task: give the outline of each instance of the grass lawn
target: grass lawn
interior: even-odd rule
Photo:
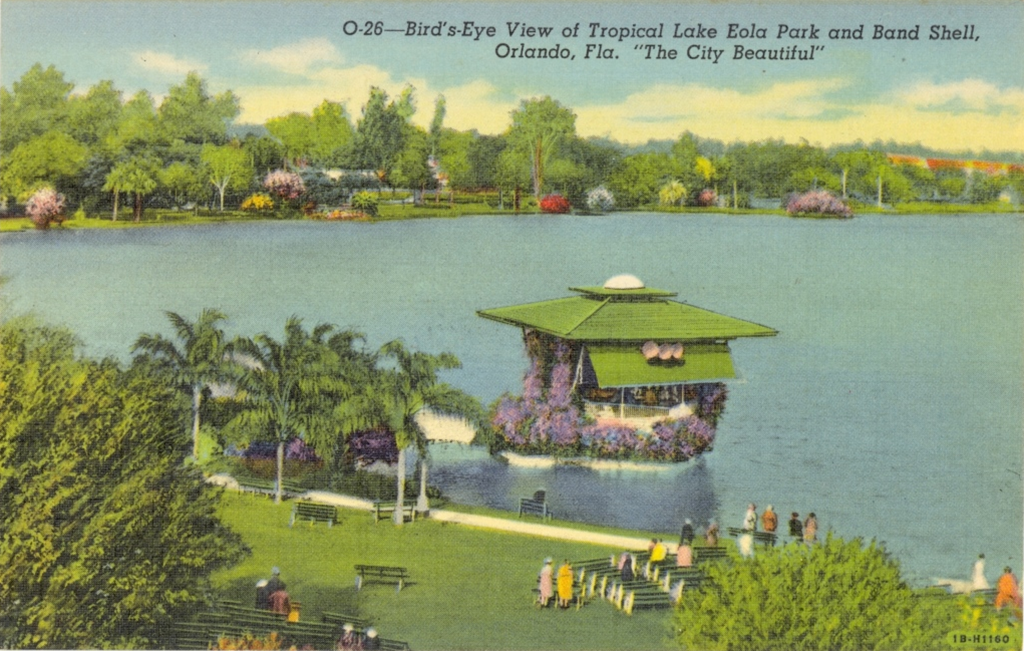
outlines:
[[[279,566],[292,599],[302,603],[302,620],[317,621],[325,610],[371,618],[383,637],[407,641],[413,649],[670,649],[670,611],[641,611],[629,617],[602,600],[592,601],[580,610],[537,609],[533,604],[537,575],[545,558],[580,560],[605,556],[619,550],[601,546],[548,540],[426,520],[398,527],[386,522],[375,524],[367,512],[339,509],[340,522],[332,528],[304,523],[288,528],[291,503],[277,505],[265,498],[226,492],[222,500],[222,519],[243,537],[253,553],[238,565],[213,576],[216,589],[225,597],[248,603],[254,599],[254,583],[269,576],[271,566]],[[398,594],[393,586],[372,584],[355,591],[355,563],[403,566],[409,570],[412,583]]]

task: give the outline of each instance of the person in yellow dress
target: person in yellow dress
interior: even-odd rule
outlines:
[[[566,559],[558,570],[557,577],[557,584],[558,600],[559,606],[564,608],[568,607],[573,595],[573,576],[571,567]]]
[[[651,551],[650,562],[655,563],[665,560],[667,554],[667,549],[662,540],[658,539]]]

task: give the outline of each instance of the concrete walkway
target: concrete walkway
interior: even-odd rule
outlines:
[[[623,549],[638,550],[647,549],[649,542],[648,538],[623,536],[586,531],[552,525],[464,513],[446,510],[432,509],[428,517],[434,520],[493,530],[504,531],[560,540],[590,543]],[[369,511],[373,511],[373,502],[369,500],[346,496],[324,491],[308,491],[302,497],[311,501],[346,508]]]
[[[647,550],[650,540],[646,538],[600,533],[538,523],[436,509],[432,509],[428,517],[434,520],[499,531],[503,531],[559,540],[589,543],[621,549],[638,550]],[[308,491],[300,496],[304,499],[318,503],[356,510],[373,511],[373,501],[334,493],[327,491]],[[215,475],[207,478],[208,483],[220,485],[233,490],[240,490],[238,482],[226,475]]]

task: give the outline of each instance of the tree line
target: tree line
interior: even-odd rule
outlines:
[[[0,192],[6,203],[24,202],[41,187],[51,187],[67,198],[66,210],[81,210],[90,215],[107,212],[116,220],[123,198],[137,220],[145,207],[207,206],[218,210],[236,206],[261,190],[263,178],[281,168],[300,173],[304,181],[302,201],[322,206],[340,206],[359,188],[404,188],[420,200],[424,192],[443,186],[450,192],[499,191],[502,206],[519,207],[521,197],[560,193],[575,207],[585,207],[587,193],[601,187],[611,193],[618,208],[684,205],[750,206],[751,199],[777,198],[818,188],[866,202],[894,204],[913,200],[990,202],[1008,188],[1024,196],[1024,174],[1018,169],[1007,175],[969,174],[961,165],[933,169],[890,161],[882,143],[829,148],[771,140],[727,144],[686,133],[633,149],[606,138],[583,138],[577,133],[575,112],[550,97],[525,99],[511,112],[509,128],[497,136],[445,127],[446,98],[435,97],[432,120],[426,129],[411,123],[418,97],[410,86],[394,97],[374,86],[356,117],[344,105],[326,100],[309,112],[292,112],[238,135],[239,98],[230,90],[213,96],[199,73],[190,73],[158,104],[145,89],[126,99],[111,81],[101,81],[78,96],[60,70],[36,64],[8,89],[0,88],[0,112],[5,115],[0,140]]]

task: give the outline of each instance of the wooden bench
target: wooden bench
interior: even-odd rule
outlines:
[[[291,528],[297,520],[306,520],[310,521],[311,525],[317,522],[326,522],[329,528],[333,526],[337,521],[337,510],[334,506],[301,501],[294,504],[289,524]]]
[[[374,519],[376,523],[385,518],[392,516],[397,508],[397,502],[388,502],[374,501]],[[414,502],[409,502],[402,505],[403,516],[403,520],[414,522],[416,515]]]
[[[727,529],[729,536],[738,537],[745,534],[751,534],[755,543],[774,546],[776,542],[776,534],[772,532],[758,531],[750,531],[734,527],[730,527]]]
[[[276,480],[247,479],[238,481],[240,490],[244,493],[249,493],[267,496],[272,496],[276,494]],[[282,494],[288,496],[295,496],[304,493],[306,490],[295,483],[286,480],[282,482]]]
[[[519,515],[520,519],[524,514],[538,516],[544,519],[551,519],[552,515],[547,506],[546,501],[542,501],[529,498],[520,498],[519,507]]]
[[[728,551],[725,547],[695,547],[693,550],[693,559],[694,563],[699,563],[715,561],[728,560],[729,556]]]
[[[333,625],[339,628],[346,624],[351,624],[356,631],[364,631],[370,624],[370,620],[365,618],[356,617],[340,613],[324,612],[321,616],[322,621]]]
[[[382,638],[378,638],[379,644],[379,648],[383,651],[409,651],[410,647],[408,643],[403,641]]]
[[[633,611],[637,609],[668,609],[672,608],[672,601],[668,594],[659,591],[655,592],[630,591],[623,601],[622,610],[628,615],[632,615]]]
[[[356,587],[358,591],[362,586],[366,582],[397,583],[397,591],[401,590],[409,578],[409,574],[406,568],[390,566],[366,565],[354,565],[358,575],[356,579]]]

